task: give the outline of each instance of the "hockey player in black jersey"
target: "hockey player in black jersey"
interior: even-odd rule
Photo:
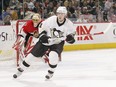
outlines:
[[[60,6],[56,11],[56,15],[50,17],[44,21],[43,20],[42,25],[40,29],[39,30],[39,34],[38,41],[34,47],[31,52],[25,59],[22,63],[20,67],[18,68],[16,73],[12,76],[15,78],[16,78],[21,75],[26,68],[30,67],[32,61],[37,58],[41,58],[45,53],[48,49],[50,49],[49,56],[49,64],[48,64],[49,66],[48,73],[45,77],[46,79],[50,79],[52,77],[57,66],[59,61],[59,57],[63,50],[63,48],[65,41],[66,41],[71,44],[73,44],[75,41],[74,37],[75,33],[75,29],[73,24],[70,20],[66,18],[67,12],[67,11],[66,7],[62,6]]]

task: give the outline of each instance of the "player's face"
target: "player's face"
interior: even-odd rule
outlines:
[[[66,14],[62,13],[57,13],[58,20],[59,22],[63,22],[66,16]]]
[[[32,20],[35,28],[37,26],[41,19],[32,19]]]

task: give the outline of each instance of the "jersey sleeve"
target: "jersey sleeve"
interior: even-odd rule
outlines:
[[[44,20],[46,21],[43,21],[41,27],[39,29],[39,33],[44,32],[42,31],[47,31],[49,28],[48,20]]]
[[[76,33],[76,29],[74,25],[71,21],[68,21],[67,25],[68,23],[67,27],[68,25],[68,28],[67,35],[71,34],[75,34]]]
[[[23,30],[27,35],[29,27],[32,25],[31,21],[27,21],[22,28],[23,28]]]
[[[28,28],[30,24],[31,21],[27,21],[20,30],[19,35],[22,35],[24,38],[28,32]]]
[[[75,40],[76,29],[74,25],[70,20],[67,26],[68,26],[68,29],[66,37],[66,42],[70,43],[68,44],[72,44],[76,41]]]

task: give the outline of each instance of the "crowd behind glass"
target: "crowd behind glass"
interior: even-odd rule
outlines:
[[[83,22],[81,23],[90,22],[88,23],[97,22],[116,22],[116,0],[0,0],[0,24],[10,25],[10,21],[14,20],[23,19],[30,19],[30,18],[33,13],[37,13],[41,14],[42,18],[45,19],[55,14],[55,12],[58,6],[66,6],[68,10],[68,14],[67,16],[71,21],[78,22]]]

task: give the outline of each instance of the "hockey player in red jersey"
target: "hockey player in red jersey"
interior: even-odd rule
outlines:
[[[33,48],[30,54],[26,57],[24,61],[22,62],[21,67],[18,68],[16,73],[12,76],[15,78],[19,77],[22,73],[23,71],[29,67],[30,67],[30,66],[32,62],[32,60],[36,60],[37,58],[41,58],[45,53],[48,49],[50,49],[49,56],[49,61],[48,65],[49,65],[48,73],[45,77],[46,79],[50,79],[52,77],[59,62],[59,55],[62,53],[65,41],[66,41],[71,44],[73,44],[75,41],[74,37],[75,35],[75,28],[73,24],[70,20],[66,18],[67,12],[67,11],[66,7],[62,6],[60,6],[56,11],[57,14],[53,16],[49,17],[49,18],[42,22],[42,25],[39,31],[39,36],[38,41],[34,47]]]
[[[24,47],[26,47],[26,44],[30,36],[32,36],[37,37],[38,33],[38,27],[41,23],[42,22],[41,17],[39,14],[35,14],[32,16],[32,20],[27,21],[21,29],[18,34],[17,40],[16,41],[13,47],[13,48],[17,50],[17,49],[21,47],[22,43],[25,43]],[[19,43],[20,42],[20,44],[16,44]]]
[[[17,66],[20,65],[18,64],[20,59],[25,58],[30,52],[34,45],[32,41],[34,36],[34,38],[37,38],[39,33],[38,30],[40,25],[41,27],[41,24],[42,20],[40,15],[36,13],[36,14],[33,15],[31,20],[28,20],[21,29],[18,34],[17,39],[13,46],[14,49],[17,50],[18,54],[16,55],[19,55],[17,59]]]

